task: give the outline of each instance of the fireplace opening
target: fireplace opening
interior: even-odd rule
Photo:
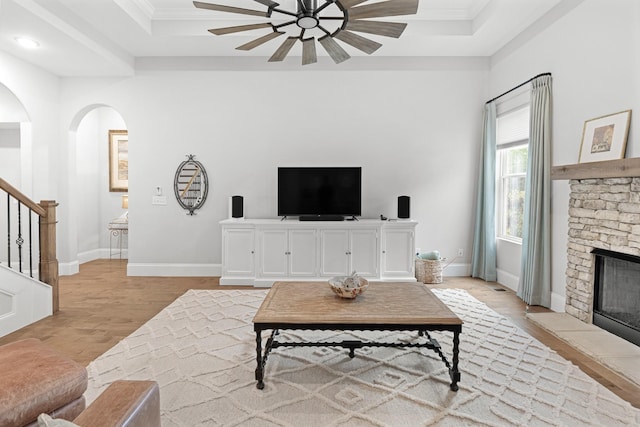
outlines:
[[[595,257],[593,324],[598,326],[635,344],[640,346],[640,257],[595,248],[592,252]]]

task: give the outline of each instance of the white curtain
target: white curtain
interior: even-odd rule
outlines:
[[[477,190],[476,216],[472,257],[472,277],[477,277],[489,281],[496,281],[497,277],[496,266],[495,212],[495,190],[496,150],[496,107],[495,102],[490,102],[485,105],[482,141],[482,151]]]
[[[527,175],[525,187],[525,199],[521,267],[521,271],[517,295],[528,304],[550,307],[551,297],[551,231],[550,214],[551,210],[550,183],[551,101],[551,76],[545,75],[532,80],[530,112],[530,133]]]

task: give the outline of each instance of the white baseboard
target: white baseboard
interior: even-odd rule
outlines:
[[[133,263],[129,262],[127,265],[127,276],[144,276],[193,277],[220,277],[222,269],[221,264],[173,264],[141,263]]]
[[[78,253],[77,260],[69,262],[59,262],[59,275],[64,276],[77,274],[79,271],[79,265],[99,259],[107,259],[111,258],[116,259],[120,259],[119,255],[110,256],[110,250],[107,248],[100,248]],[[122,259],[128,259],[128,254],[127,249],[123,249],[122,254]]]
[[[551,292],[551,305],[550,309],[554,311],[555,312],[565,312],[566,296]]]
[[[457,263],[453,263],[446,266],[443,271],[443,276],[452,276],[465,277],[471,275],[471,265],[469,264]]]
[[[497,282],[516,292],[517,292],[518,288],[519,281],[519,277],[501,270],[497,270]],[[551,293],[551,303],[550,309],[556,312],[565,312],[565,296],[554,293]]]
[[[73,275],[79,273],[79,266],[80,264],[78,260],[73,261],[64,263],[60,262],[58,267],[60,276],[66,276]]]
[[[518,288],[519,281],[519,277],[505,271],[498,269],[497,272],[497,282],[516,292],[517,292]]]
[[[219,283],[222,286],[226,285],[239,286],[258,286],[254,284],[255,277],[251,276],[252,277],[240,278],[235,277],[233,278],[225,277],[227,278],[221,277]]]
[[[81,264],[95,260],[99,259],[104,258],[105,252],[108,258],[108,250],[102,249],[95,249],[89,251],[78,253],[78,262]]]

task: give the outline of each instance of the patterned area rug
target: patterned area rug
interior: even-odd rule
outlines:
[[[89,388],[85,396],[90,403],[113,381],[119,379],[152,379],[159,382],[163,426],[504,426],[619,426],[640,425],[640,412],[586,375],[576,367],[462,290],[436,288],[433,292],[464,320],[460,349],[461,382],[458,393],[450,391],[447,369],[434,352],[425,349],[365,348],[356,350],[356,357],[350,360],[347,349],[316,347],[279,348],[271,352],[266,368],[265,390],[257,390],[254,378],[255,362],[255,337],[252,325],[253,316],[266,294],[267,290],[190,290],[131,335],[89,365]],[[298,340],[377,339],[412,341],[417,338],[414,333],[370,332],[345,333],[297,331],[281,333],[280,339]],[[452,333],[432,333],[450,359]]]

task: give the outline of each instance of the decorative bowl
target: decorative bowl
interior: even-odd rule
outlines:
[[[352,299],[361,294],[364,293],[368,286],[368,281],[361,277],[356,277],[357,283],[354,287],[353,285],[353,281],[351,276],[340,276],[329,279],[329,283],[330,287],[335,294],[342,298]]]

